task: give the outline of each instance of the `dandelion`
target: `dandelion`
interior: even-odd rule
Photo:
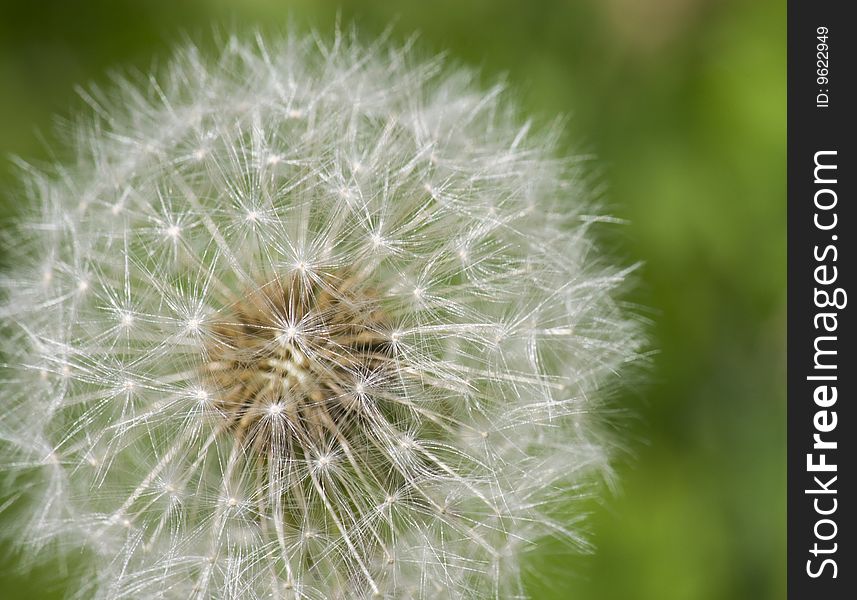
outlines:
[[[7,533],[29,560],[77,548],[88,568],[77,583],[77,596],[100,598],[291,598],[311,600],[357,598],[524,598],[522,557],[548,535],[582,546],[586,545],[570,507],[610,474],[611,439],[602,426],[605,400],[640,347],[637,326],[614,299],[628,272],[598,258],[589,235],[589,194],[579,161],[554,159],[554,135],[530,133],[500,87],[482,92],[469,74],[383,42],[368,46],[339,35],[331,44],[292,35],[277,43],[228,39],[216,61],[206,61],[193,45],[179,52],[159,77],[120,81],[111,92],[84,92],[93,113],[74,127],[73,160],[41,170],[23,164],[22,218],[8,238],[10,257],[2,279],[2,405],[0,443],[6,486]]]

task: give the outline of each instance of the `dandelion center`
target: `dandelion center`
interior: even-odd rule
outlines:
[[[366,395],[366,381],[370,379],[381,384],[390,378],[393,366],[388,317],[379,307],[374,293],[354,276],[337,274],[321,276],[314,280],[298,275],[276,279],[248,292],[239,300],[221,312],[213,327],[213,340],[207,351],[202,375],[217,392],[215,404],[226,422],[226,428],[243,444],[261,452],[303,458],[327,448],[351,444],[362,419],[373,418],[365,412],[366,403],[357,400]]]

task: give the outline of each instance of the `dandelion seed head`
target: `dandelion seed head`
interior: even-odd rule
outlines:
[[[23,213],[0,289],[3,408],[0,417],[0,467],[20,494],[0,502],[23,514],[3,530],[32,561],[55,552],[86,550],[93,574],[78,581],[80,597],[162,599],[524,598],[522,556],[545,536],[560,536],[583,550],[587,546],[571,510],[610,474],[610,457],[618,442],[601,425],[605,404],[642,347],[638,324],[615,299],[630,270],[599,257],[590,237],[592,202],[580,161],[557,159],[554,132],[529,133],[506,90],[480,90],[472,74],[382,42],[367,46],[341,33],[325,48],[316,36],[246,41],[231,36],[214,61],[192,46],[181,49],[158,77],[121,81],[110,91],[86,94],[95,114],[81,118],[72,141],[74,163],[28,171]]]

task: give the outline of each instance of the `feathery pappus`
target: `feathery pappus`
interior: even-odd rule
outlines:
[[[214,60],[186,44],[157,76],[120,79],[110,90],[81,92],[92,110],[72,127],[71,160],[39,168],[23,164],[19,220],[6,236],[9,256],[1,278],[0,469],[6,476],[2,501],[4,530],[30,563],[75,549],[87,574],[75,582],[74,597],[153,599],[524,598],[522,556],[548,535],[585,547],[572,505],[610,476],[610,454],[617,443],[604,426],[606,402],[641,349],[640,323],[616,299],[631,267],[616,267],[599,255],[590,235],[592,201],[582,160],[556,157],[556,129],[533,133],[502,86],[481,90],[472,73],[384,41],[369,45],[343,34],[326,44],[314,36],[286,35],[281,39],[227,37]]]

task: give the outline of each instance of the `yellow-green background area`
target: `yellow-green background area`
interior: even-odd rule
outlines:
[[[541,117],[568,116],[566,150],[597,153],[611,213],[630,222],[613,228],[608,241],[622,259],[645,261],[633,299],[650,320],[655,354],[648,385],[630,391],[622,401],[637,414],[625,431],[635,456],[620,466],[622,491],[591,506],[590,530],[598,552],[586,557],[568,555],[559,543],[548,543],[530,557],[528,583],[534,599],[768,600],[785,597],[785,2],[732,0],[436,0],[355,2],[248,0],[49,0],[10,2],[0,1],[0,151],[35,159],[48,155],[40,136],[52,141],[52,115],[82,104],[73,91],[76,83],[107,82],[109,68],[149,67],[184,34],[205,37],[216,23],[223,27],[276,29],[292,21],[299,30],[314,26],[330,34],[338,12],[344,24],[356,21],[367,40],[393,23],[393,39],[403,39],[418,30],[421,52],[447,51],[453,60],[479,68],[488,82],[505,75],[529,112]],[[25,576],[13,574],[14,555],[1,559],[0,599],[60,599],[63,582],[47,584],[55,564]],[[12,171],[6,163],[0,171],[0,185],[9,186]],[[2,213],[13,212],[7,194],[3,193]]]

